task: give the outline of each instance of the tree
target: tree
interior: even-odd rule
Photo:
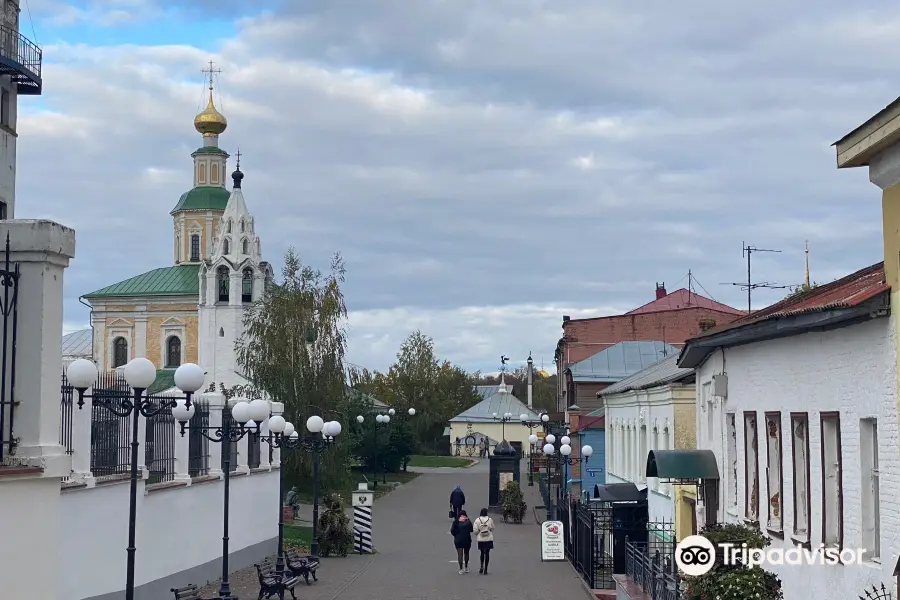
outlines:
[[[346,429],[347,400],[344,364],[347,312],[341,287],[345,279],[345,270],[342,258],[337,254],[333,257],[328,275],[303,264],[292,247],[285,256],[281,282],[267,283],[265,294],[247,309],[244,319],[245,334],[236,342],[237,361],[245,378],[275,401],[284,403],[286,419],[294,424],[301,434],[305,433],[305,421],[309,416],[318,415],[327,420],[340,420]],[[339,437],[337,444],[319,457],[323,467],[320,472],[324,489],[335,489],[349,482],[348,458],[351,447]],[[282,453],[282,460],[294,480],[307,481],[311,479],[312,457],[300,451]]]

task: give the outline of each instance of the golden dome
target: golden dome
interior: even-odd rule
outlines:
[[[227,119],[215,108],[212,95],[210,91],[209,101],[206,109],[197,115],[194,120],[195,129],[200,133],[204,135],[211,134],[218,135],[225,131],[227,127]]]

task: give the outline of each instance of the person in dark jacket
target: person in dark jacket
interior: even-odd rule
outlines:
[[[457,485],[450,495],[449,501],[451,509],[452,517],[454,522],[459,519],[462,509],[466,502],[465,495],[459,485]]]
[[[468,518],[465,510],[461,510],[458,519],[454,520],[451,530],[454,540],[454,545],[457,551],[457,555],[460,575],[469,572],[468,565],[472,542],[473,524]]]

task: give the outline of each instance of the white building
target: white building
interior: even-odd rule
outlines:
[[[607,483],[633,482],[640,490],[647,489],[648,513],[651,528],[667,539],[674,535],[676,519],[676,486],[656,478],[646,478],[646,471],[649,452],[694,449],[695,393],[693,369],[679,368],[676,363],[678,355],[673,355],[597,393],[605,404]]]
[[[756,524],[777,549],[828,547],[865,550],[865,565],[787,565],[767,567],[781,577],[785,597],[853,598],[873,584],[890,586],[900,546],[900,468],[897,453],[896,376],[897,358],[883,265],[879,263],[832,283],[818,287],[687,342],[678,365],[697,368],[697,447],[714,449],[723,488],[703,499],[699,511],[707,521]]]

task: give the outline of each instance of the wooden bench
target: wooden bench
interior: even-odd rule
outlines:
[[[200,589],[196,584],[192,584],[181,588],[172,588],[171,591],[174,595],[174,600],[204,600],[200,595]]]
[[[290,570],[286,570],[279,579],[273,566],[270,562],[264,562],[254,565],[258,574],[260,589],[259,600],[263,600],[277,596],[280,600],[284,600],[284,590],[289,591],[293,600],[297,600],[293,589],[299,582],[299,577],[295,576]]]
[[[319,566],[319,559],[310,556],[304,557],[293,551],[289,551],[285,554],[287,566],[295,577],[303,577],[307,585],[310,585],[310,577],[312,577],[313,581],[317,581],[317,577],[316,572]]]

